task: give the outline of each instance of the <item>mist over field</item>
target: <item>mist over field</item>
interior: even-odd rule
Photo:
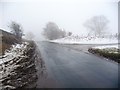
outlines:
[[[1,1],[0,2],[0,24],[0,28],[8,31],[10,30],[8,26],[11,22],[11,21],[15,21],[23,26],[24,33],[30,32],[29,31],[34,33],[36,37],[35,39],[40,39],[40,41],[43,37],[41,34],[41,33],[45,27],[45,26],[48,22],[52,22],[56,23],[59,27],[60,28],[78,35],[85,35],[90,31],[86,29],[83,24],[89,19],[93,17],[93,16],[97,16],[102,15],[106,17],[109,21],[107,32],[110,33],[117,33],[118,31],[118,0],[76,0],[25,0],[3,0]]]

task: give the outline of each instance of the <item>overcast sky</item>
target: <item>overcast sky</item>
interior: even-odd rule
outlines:
[[[32,32],[38,37],[41,35],[41,32],[45,26],[47,22],[51,21],[56,23],[60,28],[64,28],[66,31],[70,31],[74,33],[75,34],[85,34],[87,31],[85,27],[83,26],[84,22],[94,16],[102,15],[106,16],[109,21],[109,27],[108,32],[114,33],[118,32],[118,1],[120,0],[1,0],[0,3],[0,28],[1,28],[8,31],[9,29],[7,26],[9,25],[11,21],[15,21],[21,24],[25,32],[31,31]]]

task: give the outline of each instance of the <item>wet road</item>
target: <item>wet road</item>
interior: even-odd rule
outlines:
[[[37,89],[38,88],[111,88],[118,87],[118,64],[117,64],[113,62],[104,60],[98,57],[91,54],[87,54],[81,51],[78,51],[74,50],[61,46],[62,45],[46,42],[38,42],[37,44],[39,49],[40,49],[42,57],[45,62],[46,69],[45,75],[42,76],[44,77],[38,77]],[[43,78],[45,79],[42,79]]]

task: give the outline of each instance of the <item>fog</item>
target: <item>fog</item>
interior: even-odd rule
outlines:
[[[34,0],[25,0],[27,1],[21,0],[1,0],[0,3],[0,28],[5,30],[8,31],[9,31],[8,25],[9,25],[11,21],[15,21],[21,24],[24,30],[24,34],[25,33],[30,31],[34,33],[36,37],[36,39],[41,39],[43,38],[41,34],[42,31],[45,26],[49,21],[54,22],[61,28],[67,30],[65,31],[70,31],[74,33],[72,34],[77,34],[79,35],[86,34],[88,31],[83,25],[85,21],[89,19],[94,16],[103,15],[110,21],[108,27],[109,25],[108,32],[110,33],[114,33],[118,32],[118,0],[38,0],[40,1]]]

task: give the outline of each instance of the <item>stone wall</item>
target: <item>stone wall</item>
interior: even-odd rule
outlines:
[[[16,69],[15,67],[14,70],[10,71],[10,75],[9,73],[6,77],[2,77],[0,80],[2,84],[1,83],[2,89],[5,89],[3,90],[7,89],[6,90],[20,88],[27,88],[25,87],[35,88],[36,86],[37,76],[36,63],[35,65],[36,60],[37,60],[41,61],[39,60],[40,58],[38,57],[38,53],[36,51],[36,46],[34,42],[28,42],[30,43],[24,51],[23,54],[24,57],[18,57],[13,59],[11,63],[11,61],[5,63],[6,69],[8,69],[8,66],[16,65]]]

